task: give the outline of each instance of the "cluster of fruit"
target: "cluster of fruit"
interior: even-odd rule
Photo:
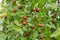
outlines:
[[[49,17],[50,16],[48,12],[50,9],[46,8],[45,6],[44,3],[42,3],[43,1],[41,2],[41,4],[39,5],[40,7],[31,7],[31,10],[29,6],[28,8],[25,8],[26,5],[28,6],[30,4],[31,1],[34,1],[34,0],[31,0],[30,2],[28,1],[29,3],[28,4],[27,3],[26,4],[22,4],[25,3],[24,1],[26,1],[26,0],[23,0],[23,3],[22,0],[21,1],[22,3],[18,3],[22,5],[19,5],[16,7],[16,5],[14,5],[14,3],[17,4],[18,1],[20,1],[20,0],[11,0],[13,2],[13,7],[15,7],[14,9],[12,8],[13,9],[11,13],[8,11],[8,14],[7,16],[6,19],[5,19],[6,23],[3,25],[6,26],[6,28],[8,28],[7,25],[11,25],[12,24],[14,27],[12,27],[14,31],[15,30],[17,32],[16,29],[19,30],[18,33],[20,33],[21,34],[20,32],[20,28],[22,32],[22,35],[21,35],[18,37],[19,38],[19,37],[27,38],[26,40],[28,39],[28,40],[34,40],[32,38],[30,38],[31,35],[33,38],[34,36],[32,36],[32,35],[34,35],[35,32],[37,36],[35,38],[41,40],[41,39],[44,40],[46,38],[46,40],[50,40],[51,38],[50,38],[51,33],[52,33],[57,30],[54,27],[50,27],[50,25],[56,26],[57,24],[56,23],[58,23],[59,24],[59,22],[57,22],[56,15],[57,15],[57,12],[56,13],[54,9],[51,9],[51,12],[53,12],[51,13],[52,16],[51,17]],[[32,4],[30,6],[32,6],[34,4],[35,5],[35,4],[40,4],[36,2],[36,0],[35,1],[36,3],[32,2]],[[5,34],[7,30],[9,30],[9,29],[4,29],[3,31],[5,31]],[[14,29],[15,26],[17,26],[17,28]],[[27,13],[27,11],[29,11],[29,14]],[[26,14],[24,14],[26,10]],[[6,25],[6,23],[8,22],[8,24]],[[17,20],[17,22],[14,21]],[[59,4],[60,2],[58,1]],[[30,13],[32,14],[31,16]],[[9,7],[7,9],[9,9]],[[30,18],[30,20],[28,20]],[[30,21],[29,23],[28,21]],[[12,7],[12,4],[11,4]],[[26,9],[29,9],[29,10]],[[19,14],[22,14],[22,15]],[[6,33],[9,34],[9,33]],[[41,1],[39,0],[39,1]],[[11,2],[9,1],[9,2]],[[17,9],[18,8],[18,10]],[[11,14],[13,14],[11,15]],[[32,15],[34,15],[32,16]],[[20,16],[22,16],[20,17]],[[9,23],[11,23],[9,24]],[[18,24],[16,25],[16,24]],[[22,24],[20,25],[20,24]],[[25,27],[25,26],[27,26]],[[27,28],[27,27],[29,27]],[[12,34],[14,34],[12,33]],[[44,0],[45,1],[45,0]],[[41,5],[41,6],[40,5]],[[40,8],[41,7],[41,8]],[[10,13],[10,14],[9,14]],[[49,15],[49,16],[48,15]],[[12,20],[13,20],[13,21]],[[31,21],[30,20],[31,20]],[[17,25],[18,25],[18,26]],[[48,27],[49,26],[49,27]],[[26,28],[26,29],[25,29]],[[6,31],[5,30],[6,30]],[[29,37],[29,38],[28,38]],[[19,40],[19,39],[18,40]]]
[[[28,17],[26,15],[22,17],[23,19],[22,18],[21,22],[24,26],[27,25],[27,22],[25,21]],[[39,12],[41,10],[38,8],[33,8],[33,10],[31,11],[35,12]],[[26,32],[22,35],[25,37],[29,36],[30,34],[30,32]],[[39,26],[37,27],[43,27],[45,25],[41,23],[37,25]],[[36,27],[32,25],[31,24],[30,28],[33,29]],[[22,9],[22,6],[18,6],[18,9]],[[17,10],[15,9],[13,10],[14,14]],[[41,35],[40,38],[41,39],[44,37]],[[13,0],[14,3],[16,3],[16,0]],[[41,33],[40,31],[39,33]]]

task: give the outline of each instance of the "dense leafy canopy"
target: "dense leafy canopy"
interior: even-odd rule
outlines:
[[[1,4],[2,8],[0,14],[0,40],[42,40],[40,39],[45,40],[60,40],[60,2],[57,0],[3,0]]]

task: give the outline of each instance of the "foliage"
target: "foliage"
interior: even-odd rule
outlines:
[[[41,0],[3,0],[1,5],[3,8],[1,12],[0,13],[0,40],[42,40],[40,39],[47,40],[60,40],[60,26],[59,28],[60,24],[60,5],[57,0],[43,0],[45,1]]]

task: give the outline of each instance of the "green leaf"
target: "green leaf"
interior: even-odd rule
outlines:
[[[3,26],[1,24],[0,26],[0,31],[2,31],[3,30]]]
[[[4,20],[4,18],[1,18],[0,21],[0,25],[3,24]]]
[[[50,37],[56,37],[60,35],[60,29],[59,29],[53,33],[52,34]]]
[[[6,36],[2,33],[0,33],[0,40],[5,40]]]

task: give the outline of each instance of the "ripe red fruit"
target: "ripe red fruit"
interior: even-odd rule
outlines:
[[[28,24],[24,21],[21,23],[24,25]]]
[[[34,26],[30,26],[31,29],[34,29]]]
[[[24,19],[27,19],[27,16],[23,16]]]
[[[26,34],[28,37],[30,33],[28,32],[26,32]]]
[[[35,12],[39,12],[41,10],[38,8],[34,8],[33,11]]]
[[[40,39],[43,39],[43,36],[41,34]]]
[[[36,8],[36,12],[39,12],[40,11],[39,8]]]
[[[45,25],[42,24],[38,24],[39,27],[43,27]]]
[[[16,9],[13,9],[14,14],[16,11]]]
[[[25,37],[29,36],[29,34],[31,33],[27,32],[22,35]]]
[[[13,2],[16,2],[16,0],[13,0]]]

